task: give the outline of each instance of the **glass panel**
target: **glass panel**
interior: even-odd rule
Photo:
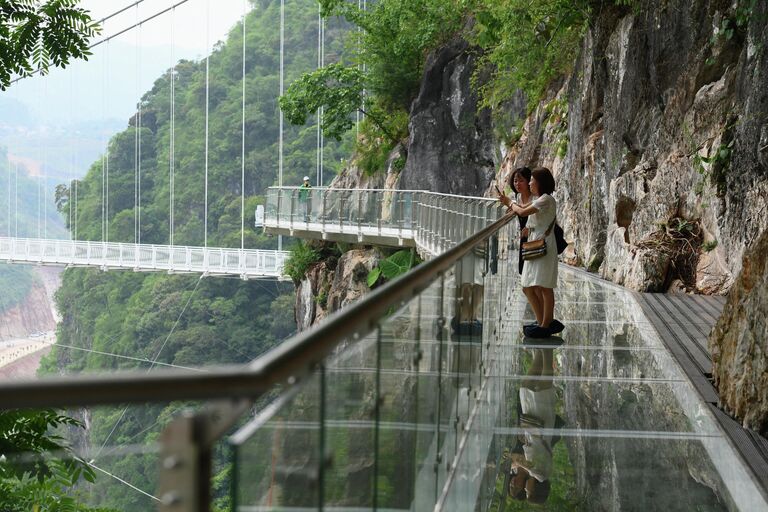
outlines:
[[[313,373],[304,383],[290,391],[264,410],[253,420],[230,439],[233,448],[234,478],[236,482],[232,498],[235,510],[281,510],[285,507],[298,507],[317,508],[320,497],[320,460],[321,440],[320,419],[322,405],[321,394],[321,374]]]

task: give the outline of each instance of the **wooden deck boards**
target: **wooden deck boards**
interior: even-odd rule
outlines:
[[[723,431],[730,439],[765,491],[768,495],[768,441],[755,432],[744,428],[735,420],[718,407],[719,398],[711,380],[712,364],[708,344],[708,338],[725,305],[726,297],[712,296],[678,295],[651,293],[636,293],[635,297],[649,320],[666,346],[677,360],[695,388],[709,407]]]

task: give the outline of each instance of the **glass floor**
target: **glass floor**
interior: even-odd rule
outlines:
[[[380,322],[369,336],[344,341],[318,372],[291,393],[286,393],[233,438],[238,486],[233,497],[236,511],[299,510],[478,511],[669,511],[768,510],[763,494],[715,421],[628,291],[561,265],[555,316],[566,325],[563,334],[543,341],[524,337],[521,326],[533,318],[519,287],[516,267],[502,258],[497,271],[469,277],[482,295],[479,330],[463,332],[453,324],[462,309],[462,287],[454,284],[462,272],[458,267]]]

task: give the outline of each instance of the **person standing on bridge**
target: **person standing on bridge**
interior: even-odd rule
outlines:
[[[301,213],[304,217],[304,221],[308,222],[310,218],[311,206],[311,188],[310,179],[308,176],[304,176],[302,185],[299,187],[298,196],[299,204],[300,208],[299,209]]]
[[[531,201],[531,192],[529,183],[531,179],[532,173],[531,169],[526,166],[515,169],[509,179],[509,186],[516,195],[516,201],[518,205],[528,206]],[[518,266],[519,274],[522,275],[524,263],[522,256],[522,244],[528,241],[529,232],[526,226],[529,217],[524,216],[518,216],[520,231],[520,236]],[[505,206],[510,207],[513,201],[499,190],[499,199]]]
[[[529,251],[523,250],[524,263],[521,280],[523,290],[536,317],[536,324],[525,325],[524,332],[528,337],[545,338],[562,331],[564,327],[562,323],[554,319],[554,289],[557,285],[558,270],[557,245],[553,228],[556,222],[556,202],[552,194],[555,188],[555,181],[549,169],[541,167],[532,171],[529,186],[534,199],[528,206],[511,203],[510,208],[517,216],[528,217],[528,244],[542,240],[536,249]]]

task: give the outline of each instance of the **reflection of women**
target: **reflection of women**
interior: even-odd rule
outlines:
[[[510,493],[514,498],[542,504],[547,500],[550,490],[550,478],[553,467],[553,437],[551,433],[556,424],[555,403],[556,397],[552,381],[553,369],[553,349],[535,349],[532,365],[528,372],[528,378],[523,381],[519,390],[520,408],[520,425],[523,431],[520,435],[522,450],[511,453],[511,466]]]
[[[550,171],[545,168],[538,168],[531,172],[530,189],[535,198],[529,205],[519,205],[512,203],[510,209],[519,216],[528,217],[529,241],[545,239],[547,248],[545,255],[533,260],[528,260],[524,266],[521,279],[523,290],[536,317],[537,324],[526,326],[525,334],[532,337],[543,338],[561,332],[564,328],[561,322],[554,319],[554,289],[557,284],[558,266],[556,243],[554,228],[556,216],[556,201],[552,196],[555,186],[555,182]]]

